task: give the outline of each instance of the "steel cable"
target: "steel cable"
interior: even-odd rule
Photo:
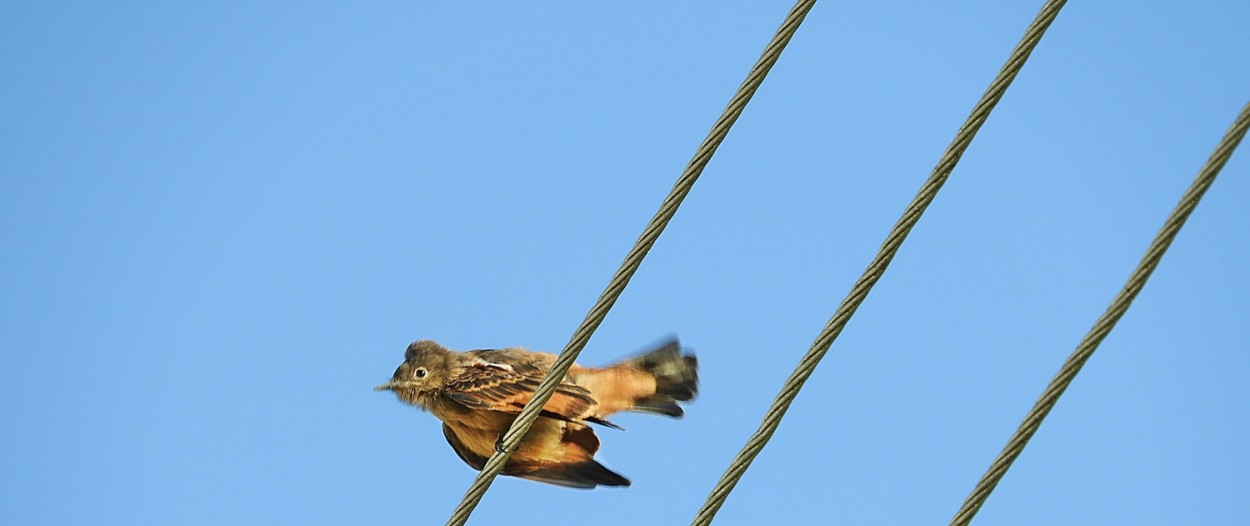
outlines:
[[[968,525],[1013,463],[1085,363],[1127,310],[1146,282],[1188,217],[1212,183],[1250,127],[1250,102],[1243,109],[1156,236],[1136,268],[1122,289],[1068,358],[1003,449],[977,484],[949,524],[960,526]]]
[[[1003,95],[1066,1],[1051,0],[1044,5],[998,74],[959,130],[932,173],[891,231],[874,259],[853,287],[785,383],[767,412],[758,430],[752,435],[713,489],[693,521],[692,526],[705,526],[710,524],[728,496],[755,458],[765,446],[777,428],[793,400],[846,324],[884,272],[906,237],[937,193],[980,128]]]
[[[536,390],[534,396],[521,412],[501,439],[499,450],[486,463],[447,522],[447,526],[460,526],[464,524],[533,423],[535,419],[592,335],[617,300],[650,249],[675,213],[708,162],[769,72],[813,5],[816,0],[800,0],[790,12],[693,157],[648,225],[610,281],[607,287],[558,357],[548,375]]]

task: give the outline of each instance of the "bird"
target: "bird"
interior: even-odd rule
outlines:
[[[698,390],[697,360],[693,354],[684,354],[675,336],[645,352],[600,368],[572,365],[531,427],[503,468],[502,474],[571,488],[592,489],[598,486],[629,486],[631,481],[593,459],[601,444],[590,424],[621,429],[606,417],[624,411],[658,414],[680,419],[685,413],[679,402],[693,401]],[[455,352],[431,340],[418,340],[407,347],[405,358],[389,381],[376,387],[375,391],[392,391],[400,401],[426,410],[441,421],[444,436],[458,456],[471,467],[480,471],[492,454],[500,448],[502,437],[555,363],[556,355],[516,347]]]

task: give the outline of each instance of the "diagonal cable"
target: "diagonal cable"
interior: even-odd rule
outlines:
[[[1083,366],[1129,307],[1146,282],[1188,217],[1212,183],[1250,127],[1250,104],[1246,104],[1209,159],[1170,215],[1121,291],[1068,358],[1019,427],[978,483],[950,523],[954,526],[968,525],[990,494],[1022,451],[1048,414]]]
[[[486,463],[447,522],[447,526],[460,526],[464,524],[510,456],[522,439],[557,386],[626,286],[636,270],[704,169],[708,162],[767,75],[813,5],[816,0],[800,0],[790,12],[689,163],[663,203],[625,259],[605,290],[556,360],[551,371],[536,390],[534,395],[501,439],[499,450]]]
[[[846,324],[884,272],[906,237],[935,196],[994,107],[999,101],[1064,4],[1065,0],[1050,0],[1043,6],[999,73],[959,130],[932,173],[891,231],[874,259],[853,287],[785,383],[766,414],[758,430],[752,435],[714,488],[693,521],[691,526],[705,526],[710,524],[728,496],[744,473],[772,436],[791,403]]]

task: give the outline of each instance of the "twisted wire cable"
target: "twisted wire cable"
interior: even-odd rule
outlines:
[[[755,458],[763,449],[779,425],[790,405],[834,341],[884,272],[906,237],[937,193],[978,131],[1020,70],[1066,1],[1050,0],[1042,8],[1000,71],[958,132],[929,177],[889,234],[876,256],[845,298],[788,379],[768,410],[758,430],[752,435],[718,482],[692,522],[692,526],[705,526],[710,524],[728,496]]]
[[[712,156],[785,48],[816,0],[800,0],[792,9],[694,155],[668,195],[609,283],[607,287],[556,360],[552,369],[536,390],[534,396],[521,412],[501,439],[499,450],[486,463],[447,522],[447,526],[463,526],[493,481],[530,428],[537,416],[592,335],[617,300],[648,252],[671,219]]]
[[[1190,187],[1185,192],[1122,289],[1068,358],[1000,453],[995,459],[951,521],[952,526],[968,525],[1012,464],[1018,457],[1050,411],[1084,365],[1129,307],[1157,266],[1160,260],[1205,192],[1210,186],[1250,127],[1250,102],[1242,110]]]

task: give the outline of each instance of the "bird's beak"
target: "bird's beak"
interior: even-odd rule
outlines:
[[[417,382],[409,380],[392,380],[375,387],[374,391],[397,391],[401,389],[412,388],[417,387]]]

